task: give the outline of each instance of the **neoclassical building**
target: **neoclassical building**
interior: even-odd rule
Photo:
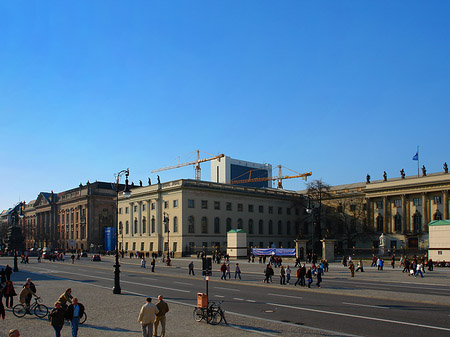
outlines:
[[[170,249],[177,257],[202,249],[211,250],[217,248],[224,250],[227,244],[227,232],[232,229],[244,229],[247,233],[248,247],[294,247],[294,242],[302,215],[300,208],[302,204],[302,198],[298,193],[272,189],[263,189],[192,180],[181,179],[170,182],[132,189],[130,198],[119,197],[119,249],[129,252],[166,252]]]

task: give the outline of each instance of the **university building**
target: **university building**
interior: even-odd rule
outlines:
[[[227,243],[227,232],[232,229],[242,229],[247,232],[248,247],[293,247],[304,209],[302,198],[298,193],[272,189],[264,189],[192,180],[182,179],[133,189],[129,198],[121,196],[119,200],[119,249],[129,252],[171,252],[177,257],[205,249],[209,251],[218,248],[225,251]]]

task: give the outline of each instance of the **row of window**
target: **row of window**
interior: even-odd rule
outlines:
[[[221,210],[222,205],[220,201],[214,201],[213,206],[214,210]],[[233,211],[233,204],[230,202],[225,202],[225,211]],[[239,213],[244,211],[244,204],[240,203],[236,203],[236,209]],[[195,199],[188,199],[188,208],[195,208]],[[201,200],[201,209],[208,209],[208,200]],[[253,204],[247,204],[247,211],[250,213],[255,212],[255,208]],[[264,213],[264,205],[258,205],[258,213]],[[268,206],[268,213],[273,215],[274,211],[274,206]],[[277,207],[277,213],[281,215],[283,212],[283,207]],[[287,207],[286,210],[286,215],[291,215],[291,208]],[[295,208],[295,214],[299,216],[299,210]]]
[[[422,204],[422,198],[418,197],[420,198],[414,198],[412,199],[414,207],[415,206],[421,206]],[[441,196],[434,196],[433,198],[433,202],[436,206],[437,205],[441,204]],[[400,199],[395,199],[394,202],[394,206],[398,208],[402,207],[402,200]],[[379,209],[383,209],[383,201],[376,201],[376,207]]]
[[[178,208],[178,200],[173,200],[172,203],[172,207],[174,208]],[[168,209],[169,207],[169,201],[164,201],[163,203],[164,209]],[[155,202],[151,202],[150,205],[150,209],[153,210],[156,208]],[[130,208],[128,207],[124,207],[124,210],[125,214],[129,214]],[[138,212],[138,205],[134,205],[133,208],[134,213]],[[146,203],[142,203],[142,211],[146,211]],[[123,214],[123,208],[119,208],[119,214]]]
[[[422,216],[420,212],[416,212],[413,216],[412,218],[413,222],[413,232],[416,233],[420,233],[422,230]],[[402,231],[402,217],[399,213],[394,216],[394,229],[397,233]],[[384,218],[382,215],[378,215],[376,219],[376,224],[378,233],[379,232],[383,232],[384,230]],[[434,220],[442,220],[442,215],[443,214],[438,211],[432,216]]]

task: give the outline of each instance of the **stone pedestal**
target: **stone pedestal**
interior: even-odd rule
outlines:
[[[330,262],[334,261],[335,257],[334,250],[336,240],[326,239],[320,240],[322,243],[322,259],[325,259],[329,261]]]
[[[294,240],[294,241],[296,245],[296,257],[299,258],[301,259],[299,260],[304,260],[306,259],[307,249],[306,250],[308,240],[300,239],[296,240]]]
[[[247,234],[244,230],[240,229],[230,230],[227,234],[227,254],[232,258],[243,258],[247,257]]]

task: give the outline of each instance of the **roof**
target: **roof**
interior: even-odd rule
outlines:
[[[430,226],[450,226],[450,220],[436,220],[431,222],[427,225]]]
[[[247,233],[242,229],[231,229],[231,230],[226,233]]]

